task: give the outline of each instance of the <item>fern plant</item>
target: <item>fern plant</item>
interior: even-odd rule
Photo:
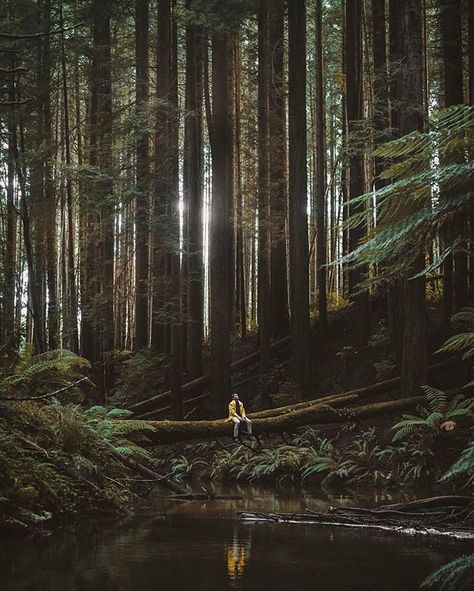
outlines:
[[[420,588],[431,588],[435,587],[441,591],[469,591],[474,588],[474,554],[464,555],[450,562],[443,566],[424,580]]]
[[[131,411],[116,408],[108,409],[102,406],[94,406],[84,410],[80,405],[63,405],[56,401],[38,408],[32,408],[29,412],[35,419],[50,425],[50,432],[56,444],[72,455],[79,454],[87,456],[88,452],[91,448],[105,448],[110,445],[117,452],[124,455],[151,460],[151,454],[140,444],[146,437],[146,432],[153,432],[153,427],[145,421],[131,419]]]
[[[472,360],[474,357],[474,308],[465,308],[451,318],[451,324],[455,334],[446,341],[439,351],[449,353],[463,353],[462,360]],[[463,386],[469,388],[474,386],[474,380]]]
[[[30,348],[26,347],[13,372],[0,378],[0,391],[7,397],[38,395],[46,393],[56,388],[78,380],[90,366],[89,361],[66,349],[53,350],[34,356]]]
[[[450,467],[441,480],[449,480],[460,477],[466,479],[464,487],[472,487],[474,484],[474,441],[471,441],[461,454],[457,461]]]
[[[354,267],[369,265],[378,265],[378,273],[370,276],[360,289],[385,283],[402,274],[410,271],[417,255],[427,242],[443,236],[442,247],[438,256],[430,266],[422,271],[423,274],[432,272],[439,267],[448,255],[462,248],[462,243],[468,236],[468,224],[464,224],[456,236],[445,231],[452,226],[453,219],[469,219],[467,213],[473,201],[472,182],[474,178],[474,161],[468,156],[474,149],[474,106],[455,106],[443,110],[433,116],[429,130],[424,133],[416,131],[380,146],[374,154],[390,163],[380,176],[392,181],[373,193],[362,195],[351,200],[354,204],[365,203],[368,210],[350,217],[347,222],[347,227],[355,227],[366,223],[367,218],[377,219],[377,223],[364,242],[341,260]],[[439,198],[441,191],[449,191],[450,199]]]
[[[474,406],[474,398],[467,398],[461,394],[457,395],[449,402],[445,392],[429,386],[421,387],[425,393],[427,404],[427,408],[422,408],[419,416],[406,414],[402,419],[391,428],[395,432],[392,439],[393,442],[408,438],[419,437],[426,438],[431,440],[443,433],[455,430],[458,425],[459,421],[472,419]]]

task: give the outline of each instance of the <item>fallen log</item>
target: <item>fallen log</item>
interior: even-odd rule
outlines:
[[[171,391],[167,391],[156,395],[143,401],[130,405],[128,408],[137,415],[141,416],[146,413],[155,409],[160,405],[167,402],[171,399]],[[211,379],[211,375],[207,374],[183,385],[182,390],[183,396],[192,394],[210,385]],[[232,363],[230,368],[232,373],[239,371],[259,361],[260,352],[257,351]],[[270,351],[273,353],[278,351],[290,343],[290,337],[288,336],[277,341],[270,346]]]
[[[334,404],[341,407],[346,402],[349,404],[357,401],[360,397],[349,393],[331,395],[326,397],[292,405],[252,413],[248,413],[250,418],[268,418],[311,407],[324,404]],[[135,417],[141,420],[151,420],[158,419],[161,415],[165,415],[171,412],[171,405],[164,408]],[[184,401],[183,407],[194,406],[209,399],[212,394],[203,394],[203,395]]]
[[[400,384],[400,377],[396,377],[388,380],[353,390],[321,397],[303,402],[283,406],[272,409],[268,409],[249,414],[252,419],[259,418],[269,418],[323,404],[333,403],[335,401],[340,406],[343,401],[343,397],[348,397],[346,402],[354,401],[375,395],[392,391],[396,389]],[[161,416],[171,412],[171,405],[163,408],[151,411],[137,416],[136,418],[147,420],[157,419]],[[212,395],[208,393],[183,401],[184,408],[192,407],[208,400]],[[434,365],[428,369],[430,376],[449,366],[452,360],[446,360]]]
[[[474,497],[457,497],[447,496],[419,500],[409,503],[400,503],[395,506],[405,508],[400,510],[390,509],[391,505],[379,506],[372,509],[360,507],[330,507],[325,511],[316,511],[307,509],[304,513],[275,513],[239,512],[240,519],[244,521],[282,523],[298,523],[313,524],[321,526],[334,526],[372,528],[396,531],[402,533],[419,533],[435,535],[449,535],[471,539],[474,538],[474,521],[468,508],[474,501]],[[426,510],[435,507],[436,511]],[[455,508],[453,512],[453,502]]]
[[[465,508],[474,503],[474,497],[462,495],[443,495],[439,496],[426,498],[404,503],[399,503],[379,506],[376,510],[385,511],[401,510],[406,511],[416,511],[449,506],[450,507],[461,507]]]
[[[353,421],[383,414],[390,414],[408,410],[426,401],[425,395],[389,401],[373,403],[351,408],[333,408],[327,405],[318,405],[273,417],[267,418],[256,418],[252,420],[254,433],[258,435],[293,431],[300,427],[311,425],[335,424]],[[232,432],[231,424],[225,419],[211,421],[147,421],[150,425],[154,427],[154,431],[147,431],[146,435],[151,444],[170,443],[198,439],[204,439],[231,436]]]

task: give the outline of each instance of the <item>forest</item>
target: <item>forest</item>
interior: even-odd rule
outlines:
[[[305,591],[316,569],[326,590],[384,588],[467,590],[474,584],[474,487],[474,8],[473,0],[0,0],[0,566],[5,558],[7,590],[26,590],[35,579],[38,548],[33,540],[25,555],[15,548],[23,536],[52,535],[48,561],[74,551],[57,540],[59,529],[83,522],[123,523],[151,506],[167,520],[216,518],[210,507],[222,505],[235,522],[231,542],[219,544],[227,553],[227,578],[198,582],[198,589],[255,589],[266,580],[277,590],[291,587],[279,565],[292,561],[282,550],[273,568],[257,561],[257,531],[287,548],[281,522],[301,533],[312,527],[316,555],[326,528],[359,528],[362,539],[340,537],[335,551],[357,555],[357,543],[380,552],[373,535],[387,540],[379,581],[358,570],[350,587],[333,574],[340,566],[304,561],[299,586]],[[118,546],[108,538],[102,558],[89,558],[67,578],[41,578],[44,591],[153,588],[125,576]],[[434,536],[436,549],[392,575],[387,558],[408,531],[417,533],[407,545],[416,556],[423,536]],[[187,588],[194,579],[168,577],[166,558],[161,566],[146,563],[142,570],[177,588]],[[169,552],[193,547],[184,523],[179,535],[160,530]],[[142,553],[149,524],[142,521],[131,548]],[[117,564],[102,581],[102,561]]]

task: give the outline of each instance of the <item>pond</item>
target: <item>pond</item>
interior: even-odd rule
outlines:
[[[11,538],[0,543],[1,590],[7,591],[220,591],[235,589],[250,591],[279,591],[296,589],[300,591],[341,591],[346,590],[415,591],[425,576],[441,565],[469,550],[470,541],[418,535],[409,536],[393,532],[298,524],[240,523],[237,517],[237,511],[298,512],[306,508],[321,510],[331,505],[354,504],[370,506],[380,502],[397,502],[399,497],[380,497],[373,493],[346,495],[331,495],[288,488],[275,490],[252,486],[234,487],[217,491],[226,494],[241,494],[245,499],[205,502],[178,502],[160,497],[161,491],[155,491],[143,511],[133,518],[105,524],[86,523],[41,537]]]

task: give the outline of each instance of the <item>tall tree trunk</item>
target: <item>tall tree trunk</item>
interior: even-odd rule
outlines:
[[[293,0],[288,6],[289,44],[288,67],[289,71],[289,227],[290,299],[292,350],[295,374],[299,395],[302,399],[311,380],[310,349],[309,277],[308,226],[307,206],[306,121],[306,13],[305,0]]]
[[[373,77],[373,115],[374,131],[375,135],[374,142],[376,146],[389,139],[387,131],[390,125],[388,107],[389,107],[387,57],[387,43],[386,36],[387,32],[386,21],[385,0],[372,0],[372,41]],[[385,180],[378,178],[384,167],[384,163],[380,158],[376,158],[374,164],[374,186],[376,190],[384,186]]]
[[[240,329],[240,334],[243,339],[247,333],[247,314],[246,305],[247,299],[246,288],[247,284],[245,270],[244,239],[243,215],[242,168],[242,139],[241,110],[241,42],[240,37],[235,42],[235,77],[234,92],[235,114],[235,164],[236,182],[235,186],[236,244],[236,311],[237,319]]]
[[[138,115],[143,121],[136,142],[136,177],[137,195],[135,201],[136,234],[135,263],[135,347],[137,351],[148,346],[149,324],[148,311],[149,307],[148,296],[149,256],[149,165],[149,149],[148,116],[146,111],[149,95],[149,64],[148,55],[149,45],[148,41],[149,21],[149,0],[135,0],[135,41],[136,63],[136,104]]]
[[[462,0],[440,0],[440,23],[444,70],[444,102],[445,106],[459,105],[464,103],[463,88],[462,19]],[[444,325],[449,328],[450,316],[452,310],[456,311],[469,304],[468,293],[467,257],[466,253],[458,250],[454,255],[448,255],[443,264],[445,276],[449,276],[450,281],[443,293],[444,303]],[[465,220],[457,216],[450,231],[455,235],[459,235]],[[461,244],[460,249],[465,250],[467,244]],[[449,199],[449,194],[444,197]]]
[[[315,94],[316,136],[315,186],[316,222],[316,250],[317,284],[317,298],[320,326],[324,331],[327,327],[327,273],[326,269],[327,259],[326,187],[326,145],[325,136],[326,132],[325,101],[325,87],[323,73],[323,30],[322,19],[323,5],[322,0],[316,0],[315,27],[315,61],[316,73]]]
[[[204,271],[203,248],[203,70],[204,34],[200,27],[191,23],[186,28],[186,106],[185,133],[186,203],[188,211],[188,312],[189,316],[188,331],[188,375],[192,379],[202,375],[202,361],[204,305]],[[194,0],[188,0],[187,7],[193,9]]]
[[[468,99],[470,105],[474,105],[474,2],[468,1],[467,5],[468,13],[468,69],[469,75],[468,79],[469,85]],[[469,298],[471,302],[474,301],[474,206],[471,204],[470,217],[470,246],[469,267]]]
[[[346,88],[346,106],[348,130],[349,152],[349,200],[365,193],[365,172],[362,140],[360,136],[361,123],[363,118],[363,66],[362,43],[362,0],[355,0],[346,3],[345,42]],[[368,267],[349,268],[349,295],[353,302],[357,325],[357,332],[360,342],[366,342],[370,333],[370,301],[367,293],[357,294],[360,285],[368,275]],[[349,229],[349,250],[354,251],[367,234],[367,223],[362,223]],[[349,204],[349,216],[360,215],[365,211],[365,202],[355,204]]]
[[[157,78],[156,95],[159,102],[156,113],[155,134],[153,226],[152,237],[153,244],[152,283],[153,292],[151,344],[153,349],[162,353],[169,352],[169,311],[166,306],[169,299],[169,285],[170,275],[169,254],[171,237],[168,222],[170,215],[172,184],[172,148],[171,144],[172,128],[172,120],[176,115],[172,101],[171,61],[172,57],[172,0],[158,0],[157,67]]]
[[[113,189],[112,170],[112,128],[111,39],[110,20],[113,7],[111,0],[93,0],[93,33],[94,55],[92,95],[95,95],[96,107],[92,124],[96,138],[95,154],[97,166],[101,174],[94,184],[95,197],[97,201],[98,225],[98,243],[96,253],[98,260],[98,302],[95,320],[95,334],[97,357],[97,369],[100,395],[103,401],[107,401],[108,395],[113,383],[113,370],[111,359],[114,343],[113,287],[114,283],[114,214],[115,208],[111,198]]]
[[[52,124],[51,101],[51,56],[50,37],[45,37],[42,43],[43,49],[42,79],[41,83],[42,95],[44,147],[43,170],[43,196],[48,220],[46,226],[46,273],[47,293],[48,345],[53,350],[59,346],[59,330],[57,274],[56,217],[56,201],[52,175]],[[51,30],[51,0],[44,0],[41,9],[43,26],[45,30]]]
[[[181,274],[180,249],[180,223],[179,168],[179,130],[178,107],[178,58],[177,25],[175,16],[176,0],[172,0],[171,7],[170,83],[170,95],[172,112],[169,141],[170,151],[170,246],[170,252],[169,259],[171,279],[171,297],[172,309],[170,333],[171,371],[171,401],[173,418],[182,419],[183,414],[182,391],[182,342],[183,332]]]
[[[288,191],[288,165],[286,119],[286,94],[284,64],[285,51],[284,34],[285,0],[271,0],[269,8],[269,48],[271,63],[271,76],[269,92],[269,142],[270,164],[271,262],[271,335],[274,340],[289,334],[288,293],[287,264],[287,247],[286,230]]]
[[[67,266],[68,284],[68,300],[67,304],[68,312],[67,316],[68,320],[67,335],[69,346],[73,352],[78,353],[79,349],[78,334],[78,308],[76,280],[75,257],[75,232],[73,202],[73,192],[72,181],[70,177],[69,169],[72,163],[71,157],[70,138],[69,91],[68,87],[64,33],[61,33],[61,65],[64,111],[64,136],[65,162],[68,169],[68,173],[66,179],[66,189],[68,232],[67,236],[68,246],[67,252],[68,254]],[[64,26],[63,21],[63,13],[61,8],[60,13],[60,24],[61,30]]]
[[[233,165],[232,90],[233,39],[230,33],[216,33],[213,38],[212,47],[212,116],[210,129],[212,158],[212,199],[210,229],[210,323],[212,391],[214,400],[223,402],[230,397],[230,374],[231,352],[230,346],[233,304],[233,223],[232,219],[233,201]]]
[[[424,93],[423,74],[423,10],[421,0],[390,0],[390,33],[391,57],[394,68],[393,85],[394,112],[392,121],[396,124],[396,131],[400,136],[423,128],[423,97]],[[412,278],[425,268],[425,253],[420,250],[412,267],[404,278],[402,315],[403,327],[401,370],[401,385],[403,393],[411,395],[427,380],[426,322],[425,277]]]
[[[7,227],[6,234],[5,265],[4,277],[5,281],[2,325],[3,333],[2,342],[7,345],[5,352],[9,353],[15,350],[17,343],[17,336],[15,326],[15,273],[17,258],[17,216],[15,202],[15,157],[14,153],[15,119],[15,113],[13,107],[8,115],[7,127],[8,131],[7,165],[6,210],[6,223]],[[8,98],[12,103],[15,99],[14,82],[12,78],[8,84]],[[15,61],[12,53],[10,64],[11,68],[15,68]]]
[[[262,0],[258,17],[258,251],[258,333],[260,357],[259,369],[261,394],[268,406],[268,389],[267,385],[269,366],[270,325],[270,236],[269,161],[269,87],[270,69],[269,42],[268,38],[269,28],[269,0]]]

